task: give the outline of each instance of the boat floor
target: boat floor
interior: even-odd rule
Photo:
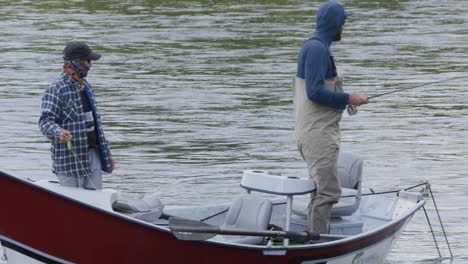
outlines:
[[[390,222],[393,218],[393,211],[398,198],[395,196],[372,196],[372,199],[363,196],[360,207],[355,213],[350,216],[338,217],[331,217],[330,233],[340,235],[354,235],[374,229],[386,223]],[[223,224],[225,216],[229,208],[229,204],[220,204],[220,205],[189,207],[168,207],[164,209],[164,214],[167,215],[201,221],[211,225],[220,226]],[[270,224],[285,230],[286,216],[285,217],[286,207],[286,198],[277,198],[273,200],[273,209]],[[292,214],[291,221],[290,231],[300,232],[308,230],[308,225],[307,218],[302,215]],[[169,224],[166,219],[158,219],[154,224],[165,226]],[[309,196],[302,198],[307,200]]]

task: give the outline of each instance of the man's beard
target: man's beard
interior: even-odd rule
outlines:
[[[340,41],[342,37],[342,30],[340,29],[337,33],[333,41]]]

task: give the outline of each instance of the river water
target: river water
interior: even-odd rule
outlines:
[[[238,0],[158,1],[60,1],[56,0],[36,1],[0,1],[0,93],[0,170],[16,175],[35,179],[52,177],[50,170],[49,143],[40,133],[37,124],[42,93],[61,71],[63,46],[70,40],[84,40],[104,56],[93,65],[88,78],[94,88],[117,165],[115,172],[105,177],[104,186],[141,194],[156,192],[167,205],[181,205],[226,202],[243,192],[238,185],[244,169],[263,169],[280,171],[305,177],[305,165],[296,150],[293,132],[291,78],[295,73],[297,53],[305,39],[312,33],[319,1],[281,0],[259,1]],[[390,254],[386,263],[468,263],[468,149],[466,144],[468,104],[468,78],[423,87],[373,99],[370,104],[360,107],[358,115],[350,117],[345,114],[342,121],[342,150],[356,153],[365,160],[364,185],[379,190],[391,190],[426,181],[431,181],[455,256],[455,260],[439,260],[423,212],[418,213]],[[343,0],[346,10],[354,12],[346,23],[342,41],[333,45],[339,73],[344,77],[346,91],[371,95],[424,83],[468,75],[468,1],[451,0],[443,1]],[[444,256],[448,255],[447,248],[440,242]],[[429,213],[434,216],[434,207],[428,204]]]

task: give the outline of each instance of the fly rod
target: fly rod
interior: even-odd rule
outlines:
[[[459,77],[455,77],[443,80],[436,81],[425,83],[410,87],[396,90],[375,95],[371,96],[368,97],[368,99],[374,98],[402,91],[413,89],[421,87],[428,85],[440,83],[450,81],[457,79],[468,78],[468,76],[457,76]]]
[[[458,79],[468,78],[468,76],[457,76],[459,77],[454,77],[447,79],[437,81],[429,82],[410,87],[395,90],[367,97],[370,99],[386,95],[403,91],[418,88],[429,85],[434,84],[446,82]],[[347,111],[350,116],[355,115],[356,115],[358,111],[357,106],[353,105],[348,105],[347,107]]]

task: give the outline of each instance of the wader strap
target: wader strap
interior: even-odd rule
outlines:
[[[334,77],[338,76],[337,71],[336,64],[334,58],[329,52],[328,50],[320,39],[316,37],[312,37],[307,40],[307,41],[311,40],[315,40],[319,41],[328,53],[329,58],[332,65],[332,71],[333,69],[332,77]]]

